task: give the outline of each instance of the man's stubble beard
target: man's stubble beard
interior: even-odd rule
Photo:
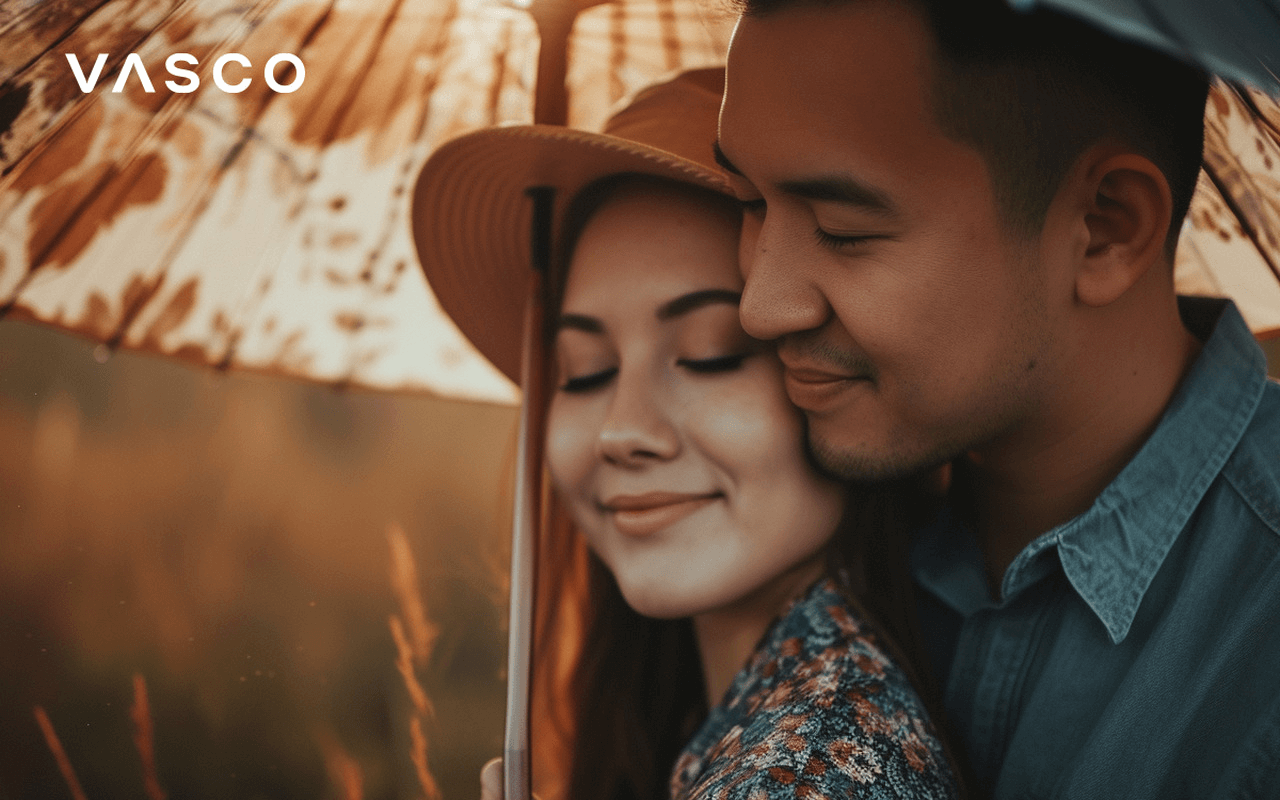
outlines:
[[[981,419],[975,413],[965,421],[952,424],[949,429],[926,433],[923,438],[887,435],[885,444],[876,450],[866,443],[842,445],[832,437],[816,432],[808,414],[803,415],[806,450],[811,463],[822,473],[837,480],[852,484],[874,484],[916,476],[973,452],[996,446],[1010,435],[1014,435],[1044,404],[1043,390],[1037,390],[1032,374],[1036,367],[1036,359],[1048,356],[1043,341],[1032,333],[1019,368],[1012,368],[997,380],[998,387],[991,391]]]
[[[970,448],[956,444],[939,445],[915,454],[902,450],[878,454],[854,447],[840,447],[814,433],[806,417],[806,449],[815,468],[828,477],[853,485],[870,485],[893,481],[921,474],[951,461],[965,453]]]

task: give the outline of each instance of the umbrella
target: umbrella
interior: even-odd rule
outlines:
[[[621,0],[585,10],[567,0],[538,0],[523,7],[494,0],[377,0],[360,4],[327,0],[213,0],[76,0],[46,3],[11,1],[0,6],[0,316],[50,323],[113,346],[158,353],[220,368],[243,368],[349,386],[434,392],[445,396],[513,403],[516,389],[474,351],[439,309],[418,270],[407,231],[407,187],[434,146],[466,130],[503,122],[560,121],[587,128],[601,124],[614,100],[668,70],[716,62],[726,48],[729,20],[709,15],[691,0]],[[166,65],[176,54],[185,54],[199,89],[183,94],[165,84],[190,82]],[[228,92],[217,83],[219,58],[244,57],[223,65],[224,85],[250,80],[244,91]],[[268,75],[267,62],[281,52],[297,59],[282,61]],[[282,87],[301,79],[295,92],[275,91],[267,79]],[[84,90],[101,55],[101,69],[89,92]]]

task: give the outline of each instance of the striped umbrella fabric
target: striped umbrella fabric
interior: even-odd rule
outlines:
[[[1254,333],[1262,339],[1280,335],[1280,107],[1274,98],[1252,89],[1236,88],[1219,83],[1213,87],[1206,112],[1206,140],[1204,166],[1180,240],[1174,274],[1180,292],[1233,297]]]
[[[453,136],[484,125],[533,121],[540,31],[524,7],[495,0],[260,0],[250,3],[221,0],[10,0],[0,3],[0,315],[55,325],[113,346],[157,353],[212,367],[247,369],[343,385],[512,403],[517,390],[476,352],[441,312],[415,265],[407,224],[407,188],[432,148]],[[1206,114],[1208,141],[1205,172],[1184,233],[1176,275],[1183,292],[1232,295],[1258,334],[1280,333],[1279,114],[1275,100],[1259,92],[1218,86]],[[568,125],[598,130],[615,101],[669,71],[721,62],[733,20],[704,0],[614,0],[577,13],[565,47]],[[278,86],[302,79],[296,92],[274,91],[263,70],[280,53],[297,56],[305,75],[285,59],[271,71]],[[237,94],[221,90],[215,79],[217,61],[233,53],[244,58],[224,65],[224,83],[251,82]],[[195,92],[173,91],[193,81],[165,66],[178,53],[193,57],[179,65],[200,82]]]
[[[218,368],[248,369],[346,386],[412,391],[493,402],[514,402],[518,391],[475,352],[441,311],[416,266],[407,220],[409,189],[421,164],[437,144],[474,127],[533,121],[540,29],[522,6],[492,0],[260,0],[250,3],[221,0],[12,0],[0,4],[0,315],[58,326],[115,347],[152,352]],[[674,69],[718,63],[723,58],[732,20],[689,0],[620,0],[578,14],[567,44],[568,123],[581,127],[599,126],[622,95]]]

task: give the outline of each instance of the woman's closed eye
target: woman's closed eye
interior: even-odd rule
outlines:
[[[568,393],[585,393],[606,386],[616,375],[618,371],[616,366],[582,375],[569,377],[560,385],[560,391]]]
[[[738,369],[751,354],[749,351],[727,355],[707,358],[681,358],[676,361],[676,365],[696,374],[712,374],[728,372]],[[560,391],[568,393],[586,393],[606,386],[617,376],[618,368],[612,367],[606,369],[567,378],[559,387]]]
[[[722,356],[698,359],[682,358],[677,360],[677,365],[697,374],[711,374],[737,370],[751,353],[744,352]]]

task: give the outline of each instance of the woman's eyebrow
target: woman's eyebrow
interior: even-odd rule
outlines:
[[[678,297],[661,305],[655,312],[656,316],[659,320],[668,320],[708,305],[719,303],[729,304],[736,307],[740,304],[741,292],[724,289],[706,289],[692,292]]]
[[[602,323],[596,318],[581,314],[567,313],[559,316],[555,330],[559,331],[571,329],[593,334],[602,334],[604,330]]]

